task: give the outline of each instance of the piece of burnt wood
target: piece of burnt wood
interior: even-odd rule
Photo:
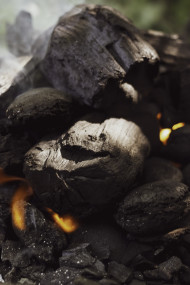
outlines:
[[[27,130],[31,131],[31,129],[38,133],[40,132],[41,135],[47,132],[49,133],[54,132],[58,129],[61,129],[62,131],[67,128],[73,116],[71,101],[69,97],[61,91],[51,88],[36,88],[28,91],[18,96],[12,103],[8,108],[6,113],[8,118],[14,126],[23,127]]]
[[[174,69],[179,68],[182,66],[186,66],[187,64],[190,60],[190,45],[179,36],[180,35],[174,34],[166,34],[162,32],[151,30],[147,31],[146,30],[143,34],[145,39],[146,40],[155,48],[158,53],[160,57],[161,62],[164,66],[164,70],[170,70]]]
[[[71,93],[74,98],[83,104],[87,104],[96,108],[105,108],[109,105],[113,104],[119,98],[119,88],[120,82],[125,81],[133,85],[144,93],[148,92],[152,80],[157,73],[158,65],[158,56],[155,50],[141,36],[139,31],[129,21],[116,11],[111,8],[98,5],[79,5],[61,17],[53,32],[46,56],[42,65],[44,73],[55,88]]]
[[[72,212],[80,216],[85,215],[92,211],[96,211],[107,206],[128,191],[135,180],[143,165],[144,159],[149,151],[149,144],[146,138],[141,131],[134,123],[121,119],[109,119],[105,120],[101,115],[92,113],[76,123],[65,133],[57,140],[48,139],[42,141],[31,149],[26,155],[25,164],[25,173],[27,178],[31,183],[36,194],[44,204],[51,208],[56,212],[65,213]]]
[[[145,235],[143,236],[165,233],[179,226],[181,222],[190,210],[189,204],[190,198],[188,187],[184,184],[171,180],[163,180],[154,182],[135,188],[126,196],[124,200],[121,204],[116,215],[116,219],[117,223],[128,232],[135,235]]]
[[[162,158],[156,157],[151,157],[145,161],[143,173],[143,180],[145,183],[152,182],[160,180],[171,179],[180,182],[183,180],[183,176],[182,172],[178,168],[173,165],[171,161]]]

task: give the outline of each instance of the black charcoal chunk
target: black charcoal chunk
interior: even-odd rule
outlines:
[[[144,274],[146,278],[156,280],[164,280],[168,281],[172,279],[174,273],[178,272],[181,268],[182,267],[182,263],[180,259],[178,257],[174,256],[171,257],[171,258],[164,262],[160,264],[159,265],[157,269],[144,271]]]
[[[151,157],[145,161],[143,175],[143,179],[145,183],[157,181],[162,180],[169,179],[180,182],[183,180],[183,176],[182,172],[178,168],[173,165],[171,161],[162,158],[156,157]]]
[[[158,56],[156,52],[141,36],[139,31],[125,18],[116,11],[108,7],[97,5],[80,5],[73,8],[72,10],[61,17],[53,32],[47,53],[43,63],[43,72],[54,87],[67,92],[71,92],[72,96],[80,102],[98,108],[106,108],[117,100],[119,96],[119,84],[124,80],[130,83],[146,94],[157,71]]]
[[[135,235],[152,235],[160,233],[168,232],[170,230],[174,229],[180,225],[180,223],[190,209],[189,205],[190,197],[188,187],[184,184],[171,180],[165,180],[161,181],[158,181],[144,185],[134,189],[126,196],[124,200],[121,204],[116,215],[116,220],[126,231]]]
[[[25,223],[25,228],[21,230],[14,225],[14,230],[16,234],[23,243],[32,250],[33,250],[35,255],[40,259],[47,261],[53,260],[53,256],[59,252],[66,247],[67,243],[66,237],[63,231],[57,228],[56,225],[46,219],[44,215],[36,208],[32,205],[26,202],[22,201],[17,201],[17,207],[24,209]]]
[[[25,11],[20,11],[15,20],[15,24],[7,24],[6,31],[6,39],[9,51],[16,56],[30,55],[31,53],[32,46],[38,34],[33,28],[32,21],[32,17],[30,13]]]
[[[185,267],[181,268],[179,275],[180,277],[181,284],[185,284],[183,285],[188,284],[186,285],[190,284],[190,268],[188,267],[183,266]]]
[[[131,269],[126,267],[125,265],[117,263],[113,261],[108,264],[108,273],[117,280],[122,283],[129,282],[132,278],[132,271]]]
[[[79,277],[75,279],[73,283],[73,285],[97,285],[100,283],[83,277]]]
[[[13,125],[24,126],[31,129],[32,128],[37,132],[41,132],[41,133],[54,131],[58,128],[65,130],[71,120],[72,114],[71,99],[66,95],[62,92],[52,88],[36,88],[28,91],[18,96],[10,105],[7,110],[7,117],[11,121]]]
[[[104,208],[128,191],[136,178],[143,165],[144,159],[149,150],[149,144],[146,138],[135,124],[122,119],[110,119],[92,122],[97,117],[92,114],[88,117],[85,117],[74,125],[57,140],[46,140],[42,141],[33,148],[26,154],[25,165],[25,173],[27,178],[30,182],[36,194],[45,205],[57,212],[66,214],[71,213],[81,216],[89,215],[93,211]]]
[[[20,243],[16,241],[8,240],[7,240],[2,244],[1,259],[3,261],[8,261],[13,265],[15,257],[21,249],[22,247]]]
[[[82,244],[78,246],[78,247],[62,251],[62,257],[59,258],[59,261],[60,267],[65,266],[77,268],[83,268],[88,267],[94,264],[95,262],[95,258],[93,258],[90,254],[87,249],[89,245],[90,244]]]
[[[163,154],[168,158],[176,162],[183,163],[189,163],[190,161],[190,125],[184,125],[186,126],[177,129],[171,132],[170,136],[167,142],[167,144],[163,150]]]

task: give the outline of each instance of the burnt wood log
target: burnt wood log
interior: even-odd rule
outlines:
[[[188,190],[188,186],[182,183],[171,180],[163,180],[154,182],[135,188],[126,196],[124,200],[121,204],[116,215],[116,219],[117,223],[128,232],[135,235],[145,235],[143,236],[166,233],[179,226],[181,222],[190,210],[189,203],[190,199],[190,195]]]
[[[102,116],[92,114],[79,121],[58,139],[56,140],[49,139],[42,141],[31,149],[26,155],[25,164],[25,173],[27,178],[31,183],[36,194],[44,204],[53,209],[57,212],[64,213],[72,212],[82,216],[107,206],[129,190],[142,167],[145,157],[148,153],[149,149],[149,144],[146,138],[135,124],[122,119],[109,119],[104,121]]]
[[[151,30],[147,31],[146,30],[143,34],[146,41],[147,41],[155,48],[158,53],[160,57],[161,63],[165,67],[164,70],[167,70],[178,69],[183,66],[186,66],[187,64],[190,60],[190,47],[189,43],[183,40],[179,35],[175,34],[166,34],[162,32]]]
[[[138,90],[144,93],[148,92],[152,80],[157,73],[158,67],[158,56],[156,52],[141,36],[139,31],[125,18],[116,11],[111,8],[97,5],[79,5],[61,17],[53,32],[47,53],[42,65],[44,73],[55,88],[71,93],[74,98],[80,102],[98,108],[113,104],[119,97],[119,84],[124,81],[132,84]]]

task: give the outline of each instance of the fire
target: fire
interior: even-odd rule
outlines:
[[[47,208],[47,210],[51,215],[56,224],[65,232],[68,233],[74,232],[79,227],[78,223],[73,217],[69,215],[64,215],[66,216],[61,217],[56,213],[51,210],[52,209]]]
[[[19,229],[20,230],[24,230],[25,228],[24,205],[25,204],[21,202],[24,201],[25,201],[29,198],[28,197],[32,195],[33,191],[27,180],[26,180],[23,178],[12,176],[10,176],[4,173],[3,169],[0,169],[0,184],[3,184],[12,181],[17,181],[21,182],[17,190],[13,196],[12,199],[11,203],[12,219],[13,225]]]
[[[173,125],[171,129],[169,128],[160,129],[160,141],[164,144],[162,145],[167,145],[167,142],[172,131],[177,130],[177,129],[182,127],[186,124],[182,122],[181,122],[179,123],[178,123],[174,125]]]
[[[160,120],[162,116],[161,112],[160,114],[159,112],[156,117],[157,117],[158,120]]]

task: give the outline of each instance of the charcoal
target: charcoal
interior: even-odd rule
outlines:
[[[20,175],[20,173],[22,173],[24,158],[25,153],[31,148],[32,144],[29,139],[28,135],[24,135],[19,133],[15,134],[11,134],[3,135],[0,134],[0,154],[1,152],[0,159],[0,168],[3,168],[6,172],[11,173],[16,175]]]
[[[15,24],[7,24],[6,31],[6,39],[8,48],[10,52],[16,56],[30,55],[31,53],[32,46],[36,38],[38,33],[33,28],[32,21],[32,17],[30,13],[25,11],[20,11],[15,20]]]
[[[96,280],[98,280],[102,278],[106,275],[105,267],[103,263],[100,261],[98,260],[93,264],[94,265],[88,268],[85,268],[82,273],[82,277],[83,275],[84,277]]]
[[[65,266],[67,266],[77,268],[83,268],[88,267],[94,264],[95,262],[95,258],[93,258],[87,250],[88,244],[83,244],[73,249],[69,249],[62,252],[62,257],[59,258],[60,267]]]
[[[1,260],[4,261],[8,261],[14,266],[20,267],[16,261],[16,265],[15,262],[14,263],[16,257],[20,252],[22,247],[20,243],[15,241],[7,240],[2,244]],[[27,267],[29,265],[28,260],[28,258],[24,258],[24,254],[23,257],[23,264],[26,264]],[[23,267],[22,264],[21,267]]]
[[[69,97],[62,92],[52,88],[36,88],[28,91],[18,96],[7,109],[7,116],[9,120],[11,120],[14,125],[23,126],[23,125],[31,130],[31,128],[38,132],[42,134],[46,132],[56,131],[57,127],[63,130],[67,127],[69,122],[71,121],[72,115],[71,101]],[[36,126],[38,126],[37,131]]]
[[[145,285],[148,284],[144,281],[141,281],[134,279],[133,278],[132,282],[129,283],[129,285]]]
[[[126,80],[144,93],[149,90],[152,80],[157,73],[158,61],[158,56],[154,49],[145,41],[141,38],[140,33],[127,19],[111,8],[98,5],[80,5],[73,8],[72,10],[61,17],[52,34],[51,39],[47,53],[43,63],[43,69],[44,73],[55,88],[62,90],[66,92],[70,91],[73,97],[82,103],[98,108],[106,108],[115,102],[119,96],[119,86],[122,81]]]
[[[108,278],[104,278],[98,282],[100,283],[98,284],[105,285],[118,285],[120,284],[116,281]]]
[[[190,105],[189,93],[190,85],[190,65],[180,70],[179,75],[180,92],[179,107],[179,113],[181,120],[186,122],[190,122],[190,117],[189,113]]]
[[[38,282],[41,280],[41,276],[45,270],[45,265],[37,264],[34,263],[29,266],[28,266],[22,270],[20,274],[22,278],[28,278],[33,281]]]
[[[190,199],[188,188],[185,184],[171,180],[165,180],[161,181],[158,181],[143,185],[139,187],[134,189],[126,196],[124,200],[121,204],[116,215],[116,220],[126,231],[135,235],[152,235],[167,232],[177,227],[185,216],[189,210],[189,197]]]
[[[184,264],[188,266],[190,266],[190,252],[185,246],[181,245],[180,244],[177,248],[177,254],[183,263]]]
[[[190,51],[189,44],[185,41],[181,39],[179,35],[175,34],[173,34],[169,35],[162,32],[154,31],[155,30],[144,31],[144,36],[147,41],[155,48],[158,53],[160,57],[161,62],[164,66],[166,71],[167,70],[172,70],[176,68],[180,68],[180,66],[186,66],[190,59]]]
[[[75,279],[73,284],[76,285],[97,285],[100,283],[83,277],[79,277]]]
[[[187,164],[183,170],[184,183],[190,187],[190,164]]]
[[[169,161],[165,159],[157,157],[151,157],[145,161],[143,175],[143,179],[145,183],[151,182],[168,179],[174,180],[180,182],[183,180],[183,176],[182,172]]]
[[[143,271],[147,269],[153,269],[154,267],[154,266],[153,262],[152,262],[145,257],[141,254],[138,254],[133,260],[131,264],[132,264],[133,268],[136,270]]]
[[[42,275],[42,278],[39,284],[42,285],[61,285],[65,285],[69,284],[72,285],[75,278],[79,277],[82,270],[80,269],[65,267],[65,266],[58,269],[54,272],[52,272]]]
[[[142,167],[144,159],[149,150],[149,143],[140,130],[134,123],[121,119],[110,119],[103,121],[97,121],[96,116],[92,114],[89,117],[85,117],[79,121],[73,126],[56,141],[50,140],[42,141],[33,148],[26,154],[25,165],[25,175],[30,182],[36,194],[45,205],[57,212],[63,214],[71,213],[78,216],[86,216],[93,212],[103,209],[118,198],[128,191]],[[88,120],[96,120],[96,122],[91,122]]]
[[[181,268],[180,272],[179,274],[181,283],[185,285],[186,283],[187,285],[190,284],[190,268],[188,267],[183,266],[185,267]]]
[[[133,275],[135,279],[140,280],[138,281],[143,281],[144,280],[144,276],[143,276],[142,272],[138,271],[134,271]]]
[[[30,280],[27,278],[21,278],[17,283],[17,285],[34,285],[37,283],[35,283],[31,280]]]
[[[14,226],[14,230],[16,234],[23,243],[29,248],[34,250],[35,255],[40,259],[47,261],[52,261],[54,254],[56,254],[66,247],[67,243],[65,235],[62,231],[57,228],[54,224],[47,220],[41,212],[36,208],[32,205],[26,202],[22,201],[17,201],[19,207],[24,208],[25,218],[25,229],[21,230]]]
[[[180,270],[182,266],[182,262],[181,261],[178,257],[174,256],[171,257],[171,258],[164,262],[160,264],[159,264],[158,268],[157,268],[153,270],[148,270],[144,272],[145,277],[149,279],[158,280],[163,280],[168,281],[172,279],[174,273],[179,271]]]
[[[45,57],[48,47],[49,41],[51,37],[51,35],[53,31],[54,27],[51,27],[44,31],[37,37],[32,46],[32,50],[31,51],[33,55],[34,58],[39,60],[40,61]]]
[[[185,125],[184,127],[177,129],[171,132],[170,136],[167,142],[167,144],[163,149],[163,155],[164,155],[168,158],[176,162],[183,163],[189,163],[190,161],[190,146],[189,142],[190,138],[190,125]]]
[[[113,261],[108,264],[108,273],[117,280],[122,283],[129,282],[132,278],[132,270],[123,265]]]

